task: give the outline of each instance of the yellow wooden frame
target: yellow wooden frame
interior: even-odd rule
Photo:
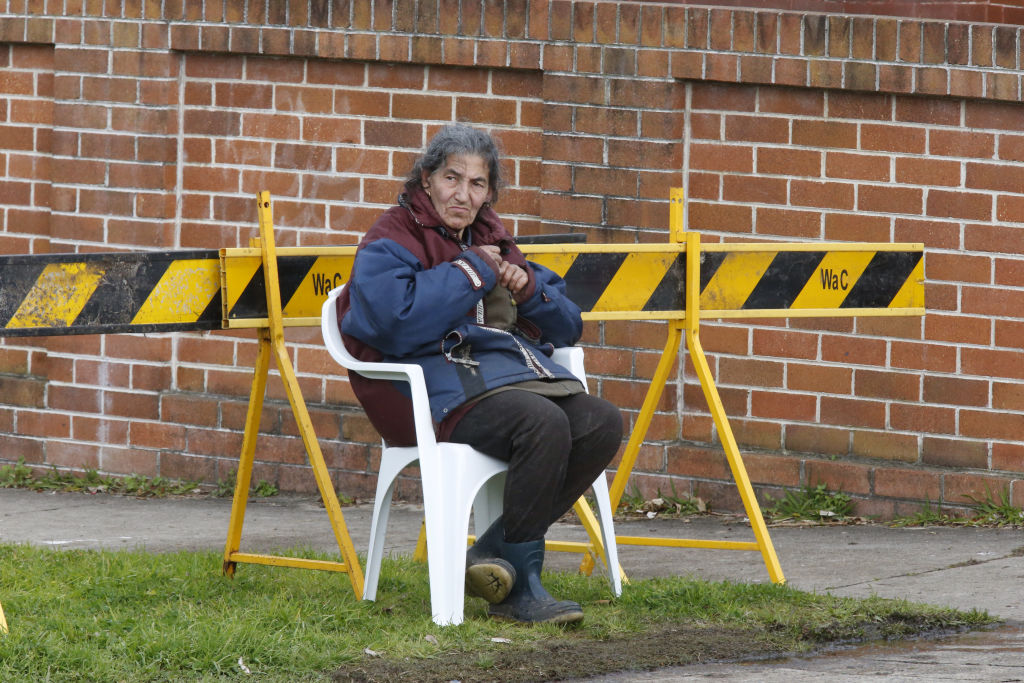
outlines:
[[[343,572],[348,574],[356,600],[361,599],[364,581],[362,570],[345,523],[343,513],[321,451],[285,345],[277,266],[277,253],[273,234],[272,207],[269,192],[258,193],[259,241],[266,288],[268,317],[267,326],[258,328],[259,350],[254,373],[224,555],[223,572],[228,576],[233,576],[238,562]],[[239,552],[266,383],[272,353],[275,359],[312,468],[317,485],[328,514],[342,558],[341,562]]]

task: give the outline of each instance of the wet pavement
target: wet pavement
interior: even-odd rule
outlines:
[[[819,655],[750,663],[714,664],[603,676],[588,681],[687,681],[712,677],[738,681],[859,681],[1024,681],[1024,529],[938,527],[898,529],[877,525],[846,526],[783,526],[769,529],[787,582],[798,589],[854,597],[880,596],[988,612],[1005,621],[999,629],[926,640],[868,645]],[[0,492],[0,542],[25,542],[57,548],[143,548],[154,551],[223,549],[231,503],[230,499],[198,498],[140,500],[121,496],[41,493],[4,488]],[[298,546],[327,551],[338,550],[324,510],[317,500],[305,497],[278,496],[249,502],[240,550],[265,553]],[[620,563],[631,578],[686,574],[708,580],[768,582],[767,571],[758,552],[620,546]],[[751,528],[737,518],[711,517],[625,521],[616,524],[619,535],[752,541]],[[394,505],[385,552],[406,555],[414,550],[422,512],[417,505]],[[345,520],[356,549],[363,553],[368,541],[370,505],[344,507]],[[547,568],[571,571],[578,565],[579,555],[549,552]],[[549,538],[580,541],[586,536],[579,525],[558,523]]]

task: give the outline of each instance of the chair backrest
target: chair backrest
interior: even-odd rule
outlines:
[[[402,381],[408,383],[413,406],[414,424],[417,441],[421,448],[436,446],[433,424],[430,416],[428,396],[422,370],[418,365],[386,362],[366,362],[355,358],[344,345],[338,322],[336,303],[345,285],[343,285],[330,291],[322,307],[321,320],[321,331],[325,346],[334,360],[347,369],[368,378],[385,380]]]

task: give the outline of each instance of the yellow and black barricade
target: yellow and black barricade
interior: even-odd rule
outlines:
[[[213,330],[221,328],[220,277],[219,255],[217,251],[194,250],[188,251],[137,253],[47,254],[0,257],[0,336],[43,336],[71,334]]]
[[[321,307],[328,291],[348,281],[356,247],[275,248],[270,195],[264,191],[257,196],[260,236],[250,248],[166,252],[0,256],[0,337],[129,332],[197,331],[224,328],[256,328],[259,344],[224,558],[224,572],[231,575],[239,561],[347,572],[356,596],[360,598],[364,579],[284,344],[283,327],[319,325]],[[748,242],[702,244],[698,233],[684,231],[683,190],[672,190],[668,244],[521,244],[528,259],[549,267],[565,279],[568,296],[582,308],[584,320],[665,320],[669,326],[666,343],[611,487],[611,505],[616,509],[684,337],[756,538],[750,543],[617,536],[621,544],[749,550],[760,550],[772,581],[785,581],[699,339],[700,319],[924,315],[923,244]],[[241,553],[239,547],[270,358],[274,356],[341,551],[341,563]],[[575,507],[588,533],[590,543],[549,542],[550,549],[584,552],[583,570],[591,570],[594,554],[603,555],[598,524],[583,498]],[[0,630],[7,626],[0,609]]]

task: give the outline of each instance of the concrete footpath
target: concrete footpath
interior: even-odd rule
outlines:
[[[748,664],[719,664],[599,677],[600,681],[680,681],[715,677],[746,681],[799,681],[876,679],[918,681],[960,680],[981,681],[1024,681],[1024,529],[929,528],[895,529],[877,525],[782,527],[769,529],[787,582],[798,589],[852,597],[881,596],[987,611],[1007,622],[998,630],[909,643],[875,644],[818,656]],[[196,498],[140,500],[128,497],[0,489],[0,542],[24,542],[56,548],[142,548],[155,552],[183,549],[223,550],[231,503],[230,499]],[[325,512],[316,498],[282,496],[251,500],[246,516],[241,549],[247,552],[264,552],[299,546],[336,552],[337,548]],[[620,545],[620,562],[631,579],[665,575],[691,575],[708,580],[769,581],[759,552],[699,550]],[[616,524],[620,535],[752,541],[751,528],[736,518],[713,517],[627,521]],[[415,546],[422,512],[416,505],[395,505],[387,538],[387,553],[410,554]],[[343,508],[346,522],[357,551],[364,552],[368,542],[370,505]],[[548,553],[547,568],[574,571],[580,556],[566,553]],[[585,536],[581,526],[560,523],[554,526],[550,538],[581,541]],[[17,614],[7,614],[8,620],[16,625]]]

